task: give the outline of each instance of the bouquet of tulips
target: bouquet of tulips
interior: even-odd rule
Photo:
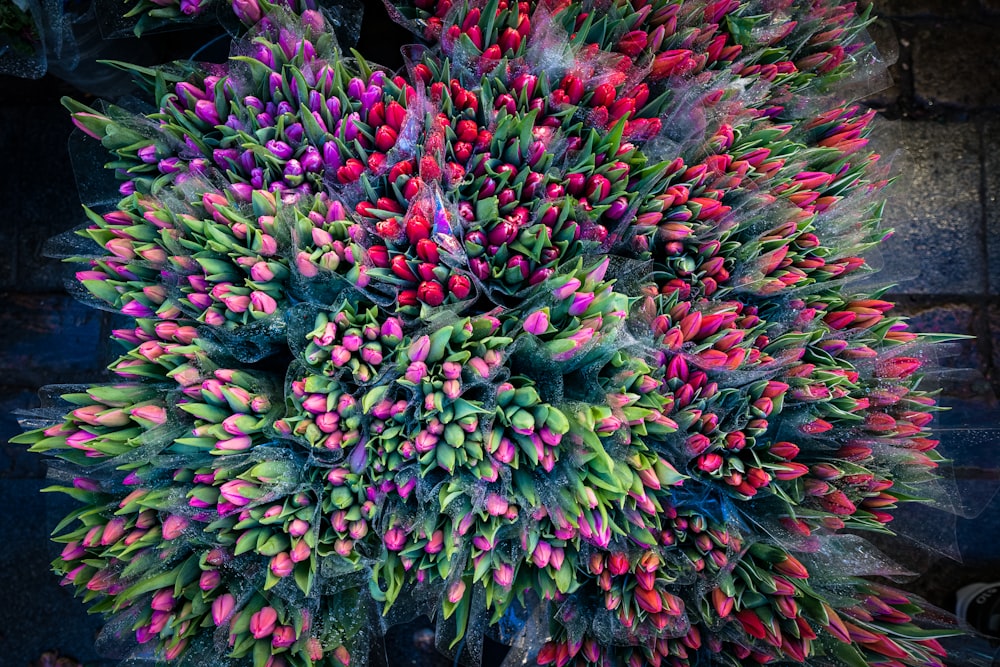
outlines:
[[[741,2],[734,0],[416,0],[389,8],[422,42],[397,74],[341,50],[322,11],[242,0],[232,4],[246,28],[227,63],[134,69],[154,107],[148,114],[66,100],[78,128],[105,146],[122,184],[116,210],[89,211],[78,279],[93,302],[127,316],[112,382],[64,395],[63,418],[41,423],[17,440],[56,457],[55,487],[81,503],[59,526],[56,570],[143,655],[187,665],[218,658],[258,666],[364,665],[385,626],[425,613],[437,618],[440,648],[474,662],[484,633],[513,645],[508,664],[603,666],[787,663],[889,667],[945,664],[942,628],[917,599],[869,579],[858,531],[888,532],[896,503],[918,500],[940,459],[928,429],[936,402],[919,384],[927,338],[909,331],[888,302],[853,285],[870,271],[862,253],[878,243],[884,170],[866,139],[873,113],[838,98],[837,81],[854,76],[875,59],[863,33],[869,15],[837,0]]]
[[[0,74],[19,76],[27,78],[38,78],[45,74],[49,56],[61,55],[63,34],[62,15],[62,0],[5,0],[0,6]]]
[[[40,37],[37,26],[32,17],[32,7],[26,3],[22,6],[13,2],[9,2],[0,7],[0,37],[3,51],[10,49],[22,53],[30,53],[34,51],[34,45],[40,41]]]

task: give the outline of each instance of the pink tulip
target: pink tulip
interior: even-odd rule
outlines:
[[[229,617],[233,612],[235,605],[235,599],[232,594],[225,593],[213,601],[211,610],[213,621],[217,627],[222,625]]]
[[[255,639],[261,639],[271,635],[274,631],[277,620],[277,613],[272,607],[266,606],[251,616],[250,623],[250,631]]]

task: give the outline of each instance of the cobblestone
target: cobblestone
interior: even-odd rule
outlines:
[[[1000,295],[1000,153],[1000,118],[994,118],[986,123],[983,130],[984,178],[984,186],[983,203],[985,207],[987,250],[990,268],[989,277],[991,295]]]
[[[977,0],[875,0],[873,4],[875,13],[882,16],[899,17],[958,17],[975,12],[978,8]],[[991,0],[982,0],[986,3]]]
[[[25,388],[0,386],[0,443],[4,443],[21,432],[16,412],[37,407],[39,403],[34,391]],[[9,444],[2,444],[0,448],[0,478],[39,478],[45,475],[44,458],[28,452],[25,446]]]
[[[47,484],[43,480],[5,479],[0,486],[0,507],[6,508],[0,515],[0,530],[4,544],[13,547],[0,549],[0,570],[6,573],[4,588],[4,604],[0,606],[0,652],[4,665],[20,667],[28,665],[44,651],[57,647],[68,652],[71,647],[74,657],[93,667],[110,664],[100,660],[95,649],[95,640],[101,624],[99,617],[87,614],[86,606],[72,596],[72,590],[59,585],[59,579],[50,572],[49,563],[58,553],[47,537],[60,515],[72,509],[72,503],[65,503],[61,494],[39,494],[40,489]]]
[[[894,128],[899,131],[896,136],[881,139],[883,143],[896,144],[905,153],[896,162],[894,172],[901,175],[891,192],[885,211],[885,225],[895,230],[895,234],[880,248],[885,265],[883,275],[888,282],[899,282],[896,293],[969,295],[983,292],[982,276],[986,268],[982,250],[980,196],[979,192],[980,172],[978,131],[973,123],[944,124],[929,122],[910,122]]]
[[[895,311],[907,317],[910,330],[925,333],[939,333],[975,336],[980,327],[979,310],[969,303],[914,303],[908,300],[893,297],[899,302]],[[937,348],[939,353],[938,363],[949,368],[974,370],[981,375],[986,371],[986,358],[989,354],[985,341],[973,337],[960,339]],[[968,387],[969,391],[979,390],[983,391],[984,387]]]
[[[4,350],[0,362],[0,375],[6,384],[29,387],[55,382],[80,382],[97,379],[101,376],[105,361],[103,328],[104,312],[87,307],[67,295],[53,294],[16,294],[0,294],[0,320],[6,325],[0,329],[0,349]]]
[[[988,60],[984,62],[981,46],[994,42],[997,26],[953,21],[921,22],[916,32],[913,47],[913,71],[915,92],[918,97],[931,104],[939,104],[971,108],[991,107],[1000,105],[1000,68],[990,66]]]
[[[45,240],[83,221],[83,216],[73,183],[73,171],[66,158],[66,141],[71,129],[64,110],[54,102],[21,107],[0,107],[0,145],[5,147],[4,164],[9,166],[4,172],[4,190],[16,196],[5,197],[5,216],[16,230],[3,235],[5,262],[0,269],[0,288],[34,291],[62,290],[67,272],[58,261],[42,258],[41,253]],[[32,137],[31,141],[20,140],[17,135]]]

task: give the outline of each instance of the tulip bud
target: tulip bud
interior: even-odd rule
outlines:
[[[277,613],[272,607],[266,606],[251,616],[250,625],[250,631],[255,639],[261,639],[271,635],[275,628],[277,620]]]

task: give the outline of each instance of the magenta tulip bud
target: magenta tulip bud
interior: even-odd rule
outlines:
[[[280,552],[271,558],[269,567],[273,575],[279,578],[287,577],[293,572],[295,564],[292,560],[287,552]]]
[[[510,587],[513,584],[514,570],[511,564],[503,563],[493,570],[493,579],[496,584],[504,588]]]
[[[157,636],[157,633],[153,632],[151,628],[147,626],[141,626],[136,629],[136,643],[143,644],[149,642]]]
[[[220,585],[221,581],[221,574],[216,570],[208,570],[201,573],[199,580],[199,588],[204,591],[210,591]]]
[[[275,628],[272,637],[272,646],[279,648],[292,646],[297,639],[294,628],[290,626],[280,626]]]
[[[409,364],[404,376],[406,380],[414,384],[419,384],[423,378],[427,376],[428,372],[426,364],[421,361],[416,361]]]
[[[252,498],[256,496],[256,487],[247,481],[236,479],[224,483],[220,488],[220,495],[228,502],[238,507],[242,507],[250,502]]]
[[[706,451],[711,445],[710,439],[706,436],[699,433],[695,433],[688,437],[686,444],[689,450],[695,456],[699,455]]]
[[[544,540],[540,540],[531,555],[531,560],[537,567],[541,568],[545,567],[550,563],[550,559],[553,551],[551,545]]]
[[[250,625],[250,631],[255,639],[261,639],[271,635],[275,628],[277,620],[277,612],[272,608],[268,606],[263,608],[251,616]]]
[[[166,588],[160,590],[154,595],[150,604],[151,609],[158,611],[170,612],[173,609],[175,602],[172,588]]]
[[[446,594],[447,599],[450,603],[455,604],[460,603],[465,594],[466,588],[466,583],[460,579],[453,582],[448,586]]]
[[[583,315],[593,301],[596,296],[592,293],[579,293],[574,294],[568,311],[570,315],[577,316]]]
[[[506,219],[502,219],[498,223],[489,233],[487,238],[491,245],[499,246],[504,244],[513,242],[517,238],[518,232],[518,226],[513,222]]]
[[[261,9],[256,0],[232,0],[232,7],[234,12],[243,23],[250,25],[256,24],[261,18]]]
[[[411,343],[408,349],[408,355],[411,362],[422,362],[426,360],[430,350],[430,339],[426,334],[418,338]]]
[[[205,123],[213,126],[220,125],[221,121],[218,115],[214,101],[208,100],[198,100],[195,105],[195,113],[197,117]]]
[[[507,499],[500,495],[495,493],[491,493],[487,495],[486,502],[486,512],[492,516],[501,516],[507,513],[509,506]]]
[[[311,555],[311,549],[304,540],[299,540],[292,548],[290,555],[291,561],[298,563],[307,560]]]
[[[295,537],[301,537],[310,531],[310,524],[302,519],[295,519],[289,524],[288,533]]]
[[[81,558],[87,553],[78,541],[74,541],[66,544],[61,553],[60,556],[63,560],[68,561],[76,560]]]
[[[157,149],[155,145],[147,145],[137,150],[137,156],[144,164],[155,164],[158,162]]]
[[[581,286],[581,282],[575,278],[571,278],[559,287],[553,290],[553,295],[558,299],[566,299],[573,295]]]
[[[187,16],[195,16],[201,13],[203,9],[202,4],[202,0],[181,0],[180,5],[180,11]]]
[[[181,535],[188,525],[188,519],[177,515],[169,515],[162,525],[162,535],[165,540],[170,540],[175,539]]]
[[[387,531],[386,532],[383,538],[384,544],[389,551],[397,552],[402,550],[406,542],[406,535],[402,528],[395,526]]]
[[[294,151],[289,144],[279,140],[271,140],[266,142],[265,147],[276,157],[282,160],[288,160],[293,156]]]
[[[222,625],[229,617],[232,613],[235,606],[235,599],[232,594],[226,593],[217,598],[213,601],[211,610],[213,621],[217,627]]]
[[[117,542],[120,538],[124,536],[125,528],[125,517],[115,517],[104,526],[100,540],[101,546],[108,546]]]
[[[250,297],[250,301],[252,309],[258,312],[262,312],[266,314],[273,314],[277,308],[277,303],[274,298],[264,292],[258,291],[252,291]]]

